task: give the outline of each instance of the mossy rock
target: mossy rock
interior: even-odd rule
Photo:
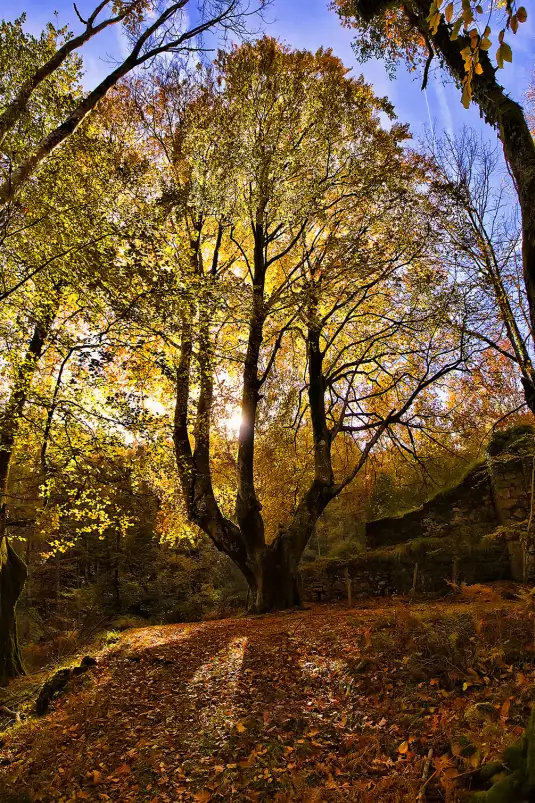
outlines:
[[[535,428],[530,425],[517,425],[504,430],[499,430],[495,431],[487,444],[486,450],[490,457],[494,457],[505,452],[522,453],[526,451],[526,447],[529,451],[533,451],[533,439],[535,435]]]

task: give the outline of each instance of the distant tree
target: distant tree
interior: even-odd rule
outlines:
[[[441,222],[451,268],[465,299],[464,327],[503,357],[515,364],[520,375],[526,398],[532,399],[530,395],[535,385],[535,369],[532,358],[534,337],[522,275],[521,234],[517,211],[511,200],[515,192],[500,160],[499,149],[466,127],[456,136],[430,134],[427,141],[427,149],[435,164],[437,203],[442,198],[444,217]]]
[[[491,10],[471,2],[450,2],[442,10],[442,3],[431,0],[411,0],[405,3],[387,0],[337,0],[333,5],[343,20],[359,31],[355,46],[361,57],[386,54],[392,64],[399,58],[407,57],[412,66],[423,61],[422,54],[427,57],[424,73],[424,87],[432,59],[436,56],[442,66],[462,91],[463,103],[467,106],[472,102],[477,104],[485,121],[496,129],[501,141],[505,158],[512,175],[521,210],[522,233],[523,271],[531,322],[531,330],[535,332],[535,144],[522,106],[508,95],[497,79],[497,70],[513,58],[511,47],[503,40],[507,31],[515,32],[527,16],[525,8],[512,2],[491,5]],[[533,386],[526,390],[526,402],[535,413],[535,390]],[[492,30],[498,31],[498,45],[493,62],[490,53]]]

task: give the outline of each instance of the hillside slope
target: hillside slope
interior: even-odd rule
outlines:
[[[127,632],[120,642],[98,656],[98,667],[73,681],[67,694],[57,700],[47,717],[29,719],[10,731],[3,746],[0,773],[0,800],[60,803],[79,800],[163,803],[225,801],[412,801],[425,792],[427,801],[454,800],[456,783],[464,784],[471,771],[517,736],[527,718],[535,677],[532,650],[533,619],[522,604],[491,600],[467,604],[414,606],[402,601],[368,604],[353,610],[322,607],[288,614],[141,629]],[[470,756],[460,746],[471,743]]]

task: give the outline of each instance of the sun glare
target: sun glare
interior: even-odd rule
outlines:
[[[228,417],[222,419],[221,425],[228,437],[237,439],[238,438],[242,420],[241,410],[237,408],[233,410],[229,408],[228,412],[230,413]]]

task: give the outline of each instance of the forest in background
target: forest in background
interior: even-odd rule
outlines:
[[[0,435],[3,677],[17,672],[13,608],[19,595],[20,633],[40,661],[49,640],[129,614],[170,622],[226,613],[248,603],[263,611],[299,603],[297,568],[300,560],[361,551],[363,521],[411,508],[457,478],[479,457],[493,428],[532,421],[533,381],[532,205],[520,176],[533,161],[517,131],[482,105],[489,122],[499,127],[505,152],[468,128],[451,137],[430,131],[426,142],[415,142],[391,105],[360,78],[352,76],[330,50],[297,51],[267,35],[248,34],[250,12],[236,3],[205,3],[188,19],[186,1],[151,9],[148,3],[99,5],[78,37],[51,24],[37,37],[26,32],[24,19],[1,23],[0,337],[2,341]],[[124,25],[132,52],[95,91],[84,92],[78,47],[101,26]],[[404,49],[417,64],[427,36],[441,58],[441,26],[457,24],[449,9],[427,22],[392,14],[402,33],[389,36],[392,59]],[[482,104],[480,83],[487,78],[486,28],[474,38],[464,3],[459,26],[468,40],[462,98]],[[339,3],[340,15],[366,29],[360,40],[373,52],[392,12],[377,5],[381,23],[359,4]],[[197,36],[219,26],[230,40],[211,63],[200,51]],[[523,10],[509,3],[504,13],[508,32],[523,22]],[[508,131],[525,160],[519,167],[512,157]]]

